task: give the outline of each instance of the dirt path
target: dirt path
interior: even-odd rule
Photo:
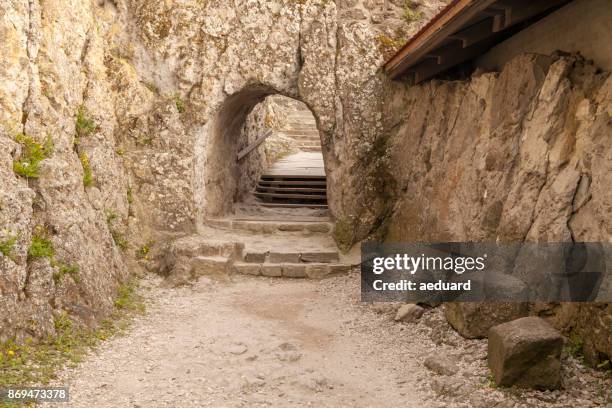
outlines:
[[[294,407],[426,407],[416,387],[420,378],[427,375],[416,357],[423,350],[400,348],[395,343],[402,340],[403,326],[393,324],[386,318],[364,308],[359,302],[358,280],[353,277],[340,277],[321,282],[301,280],[279,280],[238,276],[229,284],[214,283],[203,279],[192,288],[160,289],[154,281],[147,281],[148,315],[137,320],[127,335],[110,341],[74,371],[64,375],[71,390],[71,402],[66,406],[75,407]]]

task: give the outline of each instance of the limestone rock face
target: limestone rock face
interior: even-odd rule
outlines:
[[[514,385],[522,387],[541,389],[554,389],[560,387],[560,357],[563,344],[563,336],[543,320],[537,317],[526,317],[496,326],[490,330],[488,348],[488,363],[496,383],[501,386],[507,387]]]
[[[378,36],[413,32],[445,3],[435,0],[421,4],[423,20],[409,24],[401,19],[402,5],[393,5],[385,12],[381,1],[330,2],[326,0],[288,1],[184,1],[179,3],[154,0],[77,2],[65,0],[9,0],[0,5],[0,170],[0,243],[11,247],[10,254],[0,255],[0,340],[53,335],[53,316],[66,311],[76,322],[93,326],[111,311],[117,286],[129,276],[127,263],[133,271],[141,264],[151,270],[163,270],[170,240],[194,233],[205,217],[231,212],[234,198],[240,197],[240,170],[234,160],[246,118],[256,104],[270,94],[281,94],[309,104],[324,138],[324,153],[331,181],[330,203],[334,213],[347,224],[347,245],[374,231],[385,201],[372,193],[379,188],[378,176],[368,174],[377,167],[376,142],[383,134],[380,100],[384,83],[377,73],[384,57]],[[22,159],[26,147],[16,141],[17,134],[24,134],[41,145],[49,138],[54,151],[38,164],[39,177],[27,180],[13,172],[13,161]],[[38,227],[55,249],[52,257],[28,260],[27,252]],[[143,247],[151,248],[150,260],[135,261],[134,254]],[[61,274],[61,265],[78,269],[78,273]]]
[[[392,175],[386,182],[393,187],[391,209],[383,224],[389,241],[428,242],[479,241],[500,242],[559,242],[563,241],[608,242],[612,241],[612,199],[610,187],[612,183],[612,123],[610,119],[612,77],[579,57],[522,54],[513,59],[498,73],[476,73],[466,80],[445,81],[435,80],[414,86],[395,82],[389,85],[383,117],[387,131],[384,147],[387,156],[386,173]],[[553,307],[541,314],[557,328],[567,332],[574,326],[593,356],[601,353],[609,356],[610,325],[605,323],[608,304],[593,305],[572,305],[563,308],[568,319],[554,316],[559,308]],[[523,316],[525,312],[507,314],[504,307],[462,304],[448,306],[446,314],[451,324],[467,337],[483,337],[492,325]],[[576,325],[581,320],[590,323]]]

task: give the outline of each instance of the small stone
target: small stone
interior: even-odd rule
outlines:
[[[423,308],[415,304],[405,304],[399,308],[395,317],[395,321],[400,321],[404,322],[413,323],[420,319],[424,312]]]
[[[560,357],[563,344],[563,338],[559,332],[542,319],[538,317],[526,317],[493,327],[489,332],[488,355],[488,364],[497,385],[506,387],[515,385],[524,388],[547,389],[557,389],[560,385]]]
[[[462,382],[451,379],[437,378],[431,381],[431,386],[434,392],[440,396],[454,397],[459,395],[461,390],[463,386]]]
[[[438,355],[433,355],[426,358],[424,362],[425,367],[434,372],[440,375],[444,375],[449,376],[454,375],[459,369],[454,358],[448,356]]]
[[[237,355],[241,355],[247,352],[248,348],[245,344],[241,343],[234,343],[227,347],[225,351],[231,354]]]

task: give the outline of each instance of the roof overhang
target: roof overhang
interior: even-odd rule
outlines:
[[[384,65],[385,72],[393,79],[406,75],[412,76],[416,84],[443,72],[457,65],[481,55],[496,44],[504,40],[529,24],[557,9],[572,0],[452,0],[445,8],[430,21],[392,57]]]

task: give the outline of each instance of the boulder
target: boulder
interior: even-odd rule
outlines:
[[[464,302],[460,303],[445,303],[445,316],[450,325],[462,336],[466,338],[483,338],[487,336],[489,329],[496,325],[514,320],[529,315],[529,305],[526,303],[493,303],[471,302]]]
[[[400,321],[404,322],[413,323],[420,319],[424,312],[423,308],[415,304],[405,304],[400,307],[397,312],[395,317],[395,321]]]
[[[526,317],[492,327],[489,333],[488,354],[488,364],[496,383],[500,386],[517,386],[525,388],[546,389],[557,389],[560,384],[560,357],[563,344],[563,336],[543,319],[536,317]]]

